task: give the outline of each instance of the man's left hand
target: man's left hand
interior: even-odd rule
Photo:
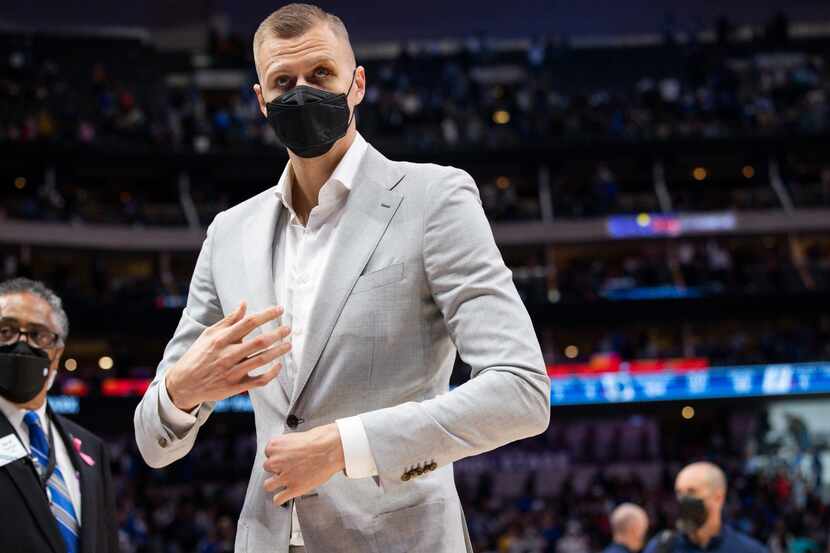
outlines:
[[[345,468],[344,454],[339,431],[335,422],[305,432],[289,433],[270,440],[265,451],[267,459],[264,464],[264,469],[273,474],[264,481],[264,488],[271,493],[278,492],[273,498],[274,505],[281,505],[292,499],[306,494],[326,482],[337,472]]]

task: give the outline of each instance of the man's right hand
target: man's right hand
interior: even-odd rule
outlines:
[[[249,376],[249,372],[274,361],[291,349],[291,343],[287,341],[277,344],[290,334],[290,327],[280,326],[277,330],[243,342],[243,338],[262,325],[281,316],[284,309],[280,306],[269,308],[259,313],[246,316],[246,305],[244,301],[235,311],[205,330],[180,359],[166,372],[165,383],[170,398],[176,407],[187,412],[206,401],[218,401],[245,391],[266,385],[277,376],[283,365],[277,362],[264,374],[257,376]]]

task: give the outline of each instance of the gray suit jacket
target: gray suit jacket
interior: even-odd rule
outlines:
[[[303,431],[349,416],[360,414],[379,473],[375,478],[349,479],[339,473],[313,493],[295,500],[308,553],[366,552],[453,553],[472,550],[453,477],[453,462],[544,431],[548,424],[550,384],[532,323],[497,248],[471,176],[455,168],[390,161],[370,146],[362,161],[335,237],[332,255],[321,277],[320,295],[310,314],[307,339],[296,382],[282,376],[250,394],[255,414],[258,449],[238,527],[236,552],[287,553],[292,510],[274,506],[264,488],[264,450],[269,439],[286,432]],[[194,428],[179,437],[159,421],[159,390],[165,370],[179,359],[202,332],[246,299],[251,313],[281,303],[273,262],[276,222],[285,211],[272,188],[218,215],[209,228],[194,271],[186,307],[150,386],[135,413],[136,442],[149,465],[161,468],[187,454],[214,405],[202,405]],[[471,381],[447,391],[456,352],[473,368]]]

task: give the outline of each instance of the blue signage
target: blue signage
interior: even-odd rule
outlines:
[[[702,234],[735,230],[738,220],[733,212],[716,212],[703,214],[666,214],[644,213],[637,215],[620,215],[608,217],[606,221],[607,232],[610,237],[618,239],[668,237],[693,234]]]
[[[63,395],[55,395],[57,396],[47,395],[47,401],[52,410],[56,413],[67,415],[72,415],[80,413],[80,401],[78,397]]]
[[[569,405],[730,398],[830,393],[830,362],[720,367],[684,372],[667,371],[635,374],[621,372],[600,374],[593,376],[552,377],[551,402],[552,406]]]

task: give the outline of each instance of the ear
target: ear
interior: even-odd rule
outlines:
[[[50,370],[57,370],[65,348],[61,346],[61,348],[55,350],[54,355],[51,361],[50,366]]]
[[[256,95],[261,113],[267,118],[267,111],[266,102],[263,94],[262,89],[259,83],[253,84],[253,89]]]
[[[726,494],[725,490],[721,489],[717,489],[714,493],[713,496],[715,500],[719,505],[723,505],[725,504]]]
[[[366,83],[365,70],[363,66],[358,66],[355,71],[354,83],[352,97],[353,95],[353,103],[355,106],[360,104],[365,96],[366,88]]]

